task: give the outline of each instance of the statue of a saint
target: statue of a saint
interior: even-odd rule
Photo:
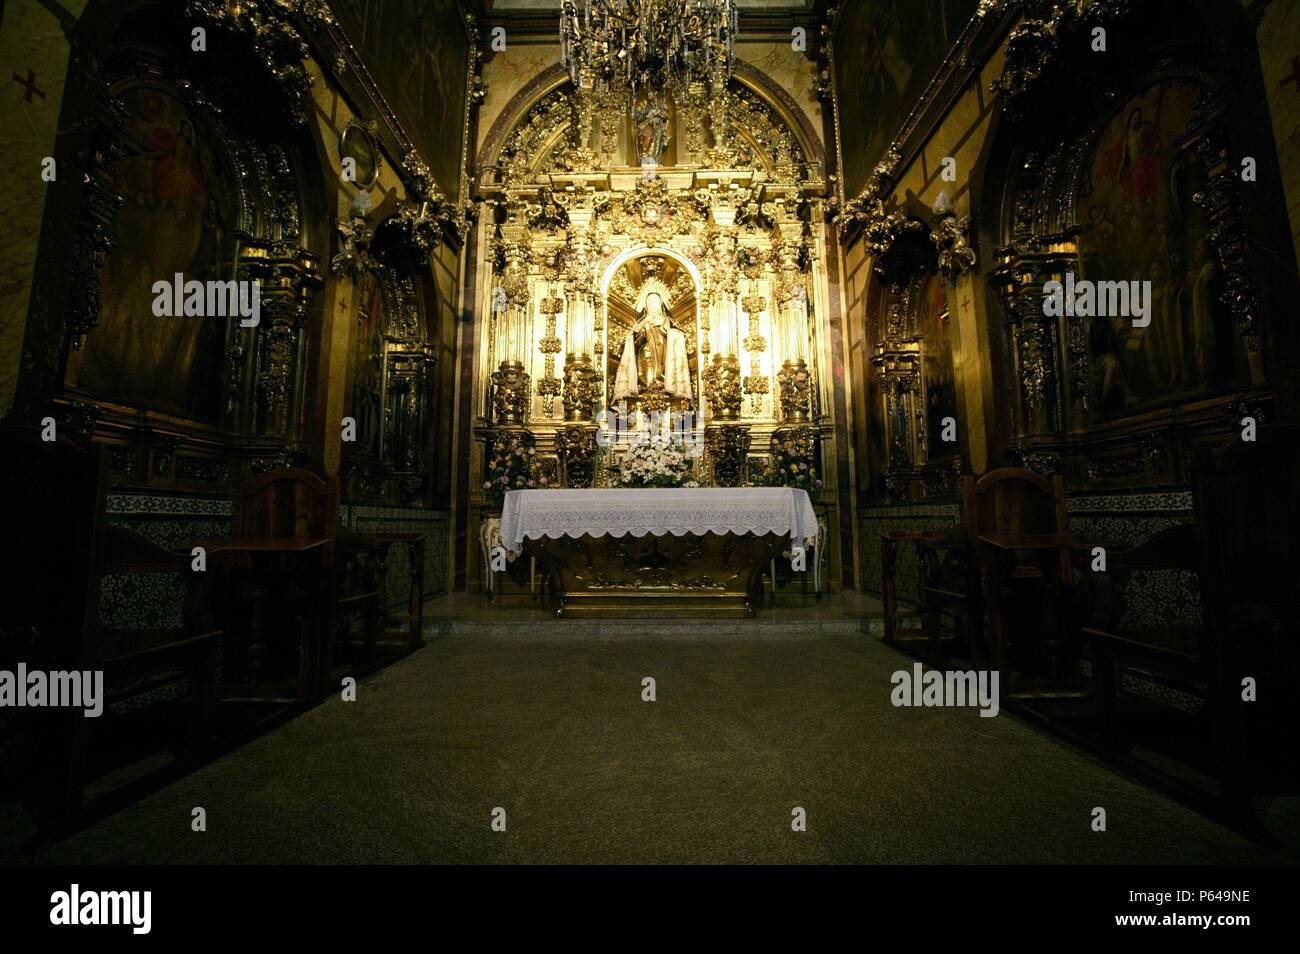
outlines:
[[[644,305],[626,338],[613,389],[613,400],[635,397],[644,389],[661,389],[671,397],[691,400],[693,395],[684,334],[672,324],[671,314],[659,293],[651,290],[645,297]]]
[[[669,114],[663,103],[657,97],[653,97],[643,105],[635,108],[633,116],[636,132],[637,157],[639,163],[645,164],[648,159],[655,166],[661,163],[664,150],[671,136],[669,129]]]

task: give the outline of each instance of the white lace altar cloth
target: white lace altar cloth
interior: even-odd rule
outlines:
[[[818,534],[818,520],[806,491],[800,489],[763,487],[757,488],[567,489],[509,491],[505,496],[501,525],[501,537],[507,550],[521,551],[524,539],[594,536],[698,535],[711,534],[777,534],[789,537],[794,545],[815,546]]]

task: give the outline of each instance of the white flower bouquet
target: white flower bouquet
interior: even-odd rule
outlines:
[[[680,487],[687,483],[691,465],[682,448],[668,438],[656,434],[632,446],[612,468],[617,471],[617,485],[625,487],[658,487],[663,488]]]

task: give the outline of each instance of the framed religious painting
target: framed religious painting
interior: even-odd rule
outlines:
[[[377,181],[382,162],[379,150],[374,138],[366,128],[355,122],[345,128],[339,139],[339,153],[341,161],[346,164],[351,159],[352,182],[363,189],[371,189]]]

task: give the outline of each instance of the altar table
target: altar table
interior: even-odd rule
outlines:
[[[591,489],[510,491],[505,496],[501,528],[502,543],[511,552],[528,551],[552,576],[562,593],[558,616],[680,618],[753,616],[760,604],[762,570],[773,559],[817,545],[818,522],[807,492],[790,488],[682,488],[678,489]]]

